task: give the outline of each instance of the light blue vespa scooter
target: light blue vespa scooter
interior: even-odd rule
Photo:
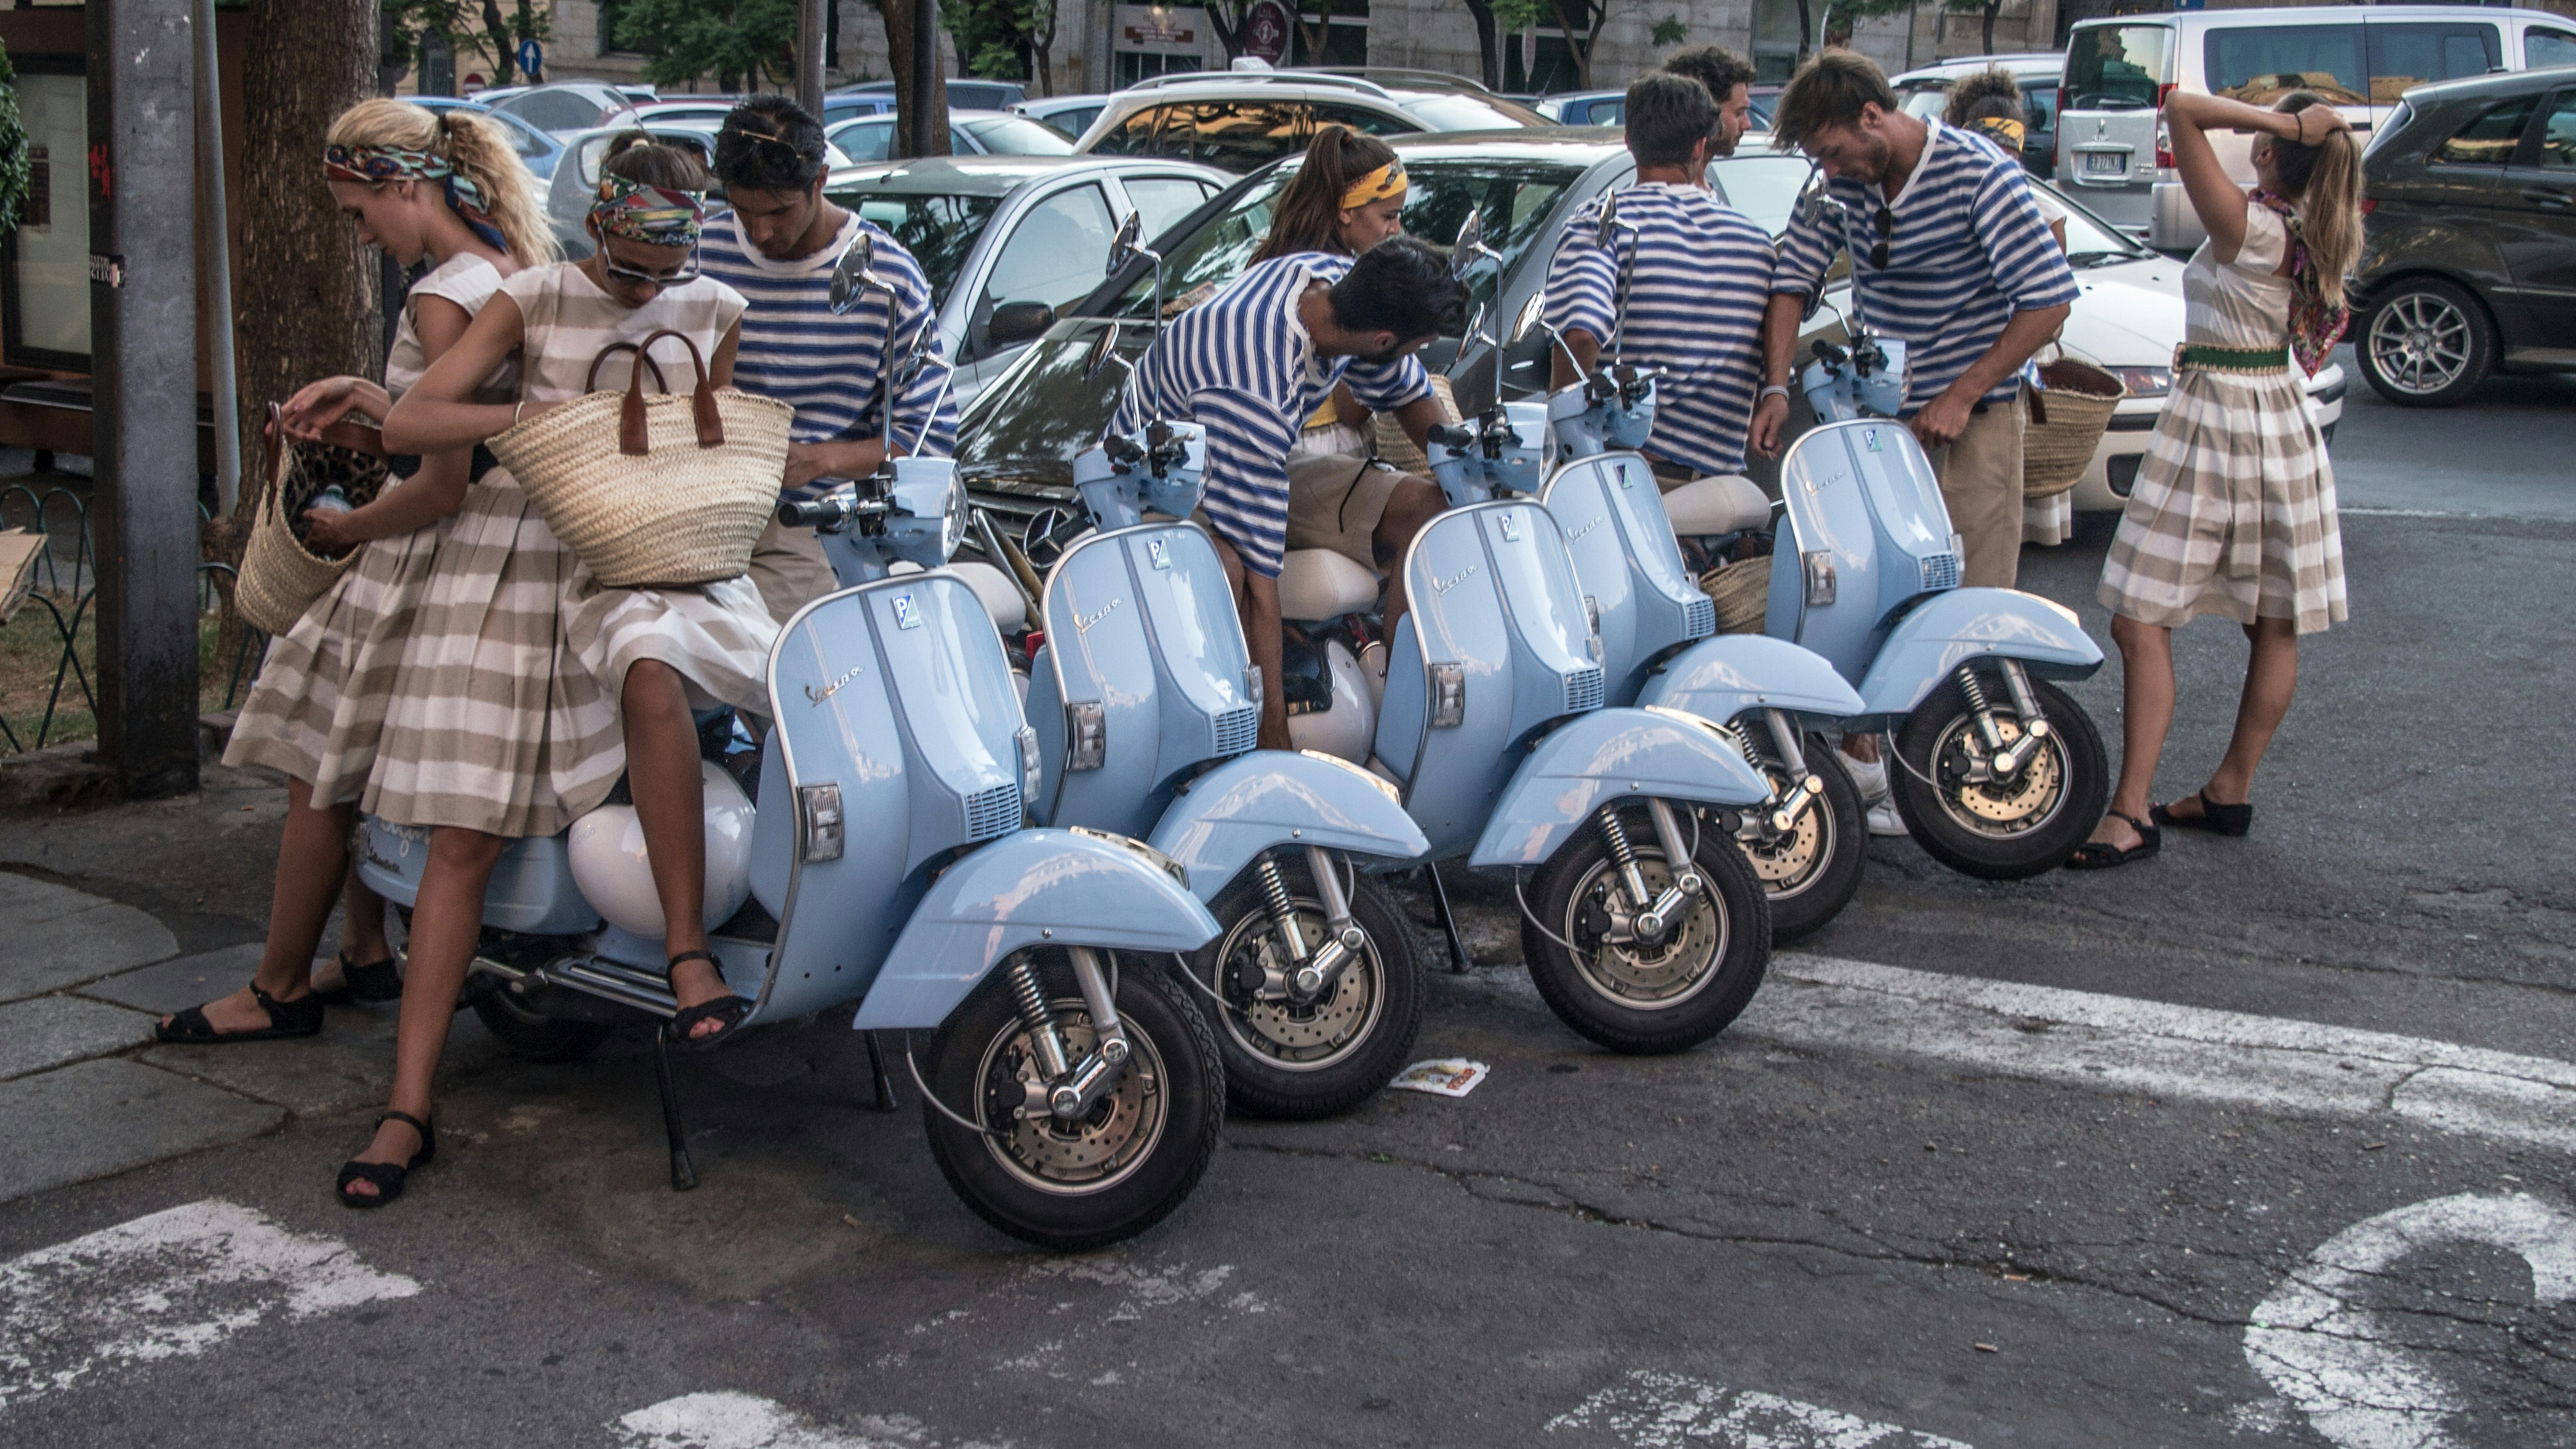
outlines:
[[[1860,698],[1824,659],[1798,646],[1755,634],[1715,635],[1715,607],[1684,562],[1676,536],[1683,519],[1694,532],[1716,534],[1768,528],[1771,508],[1757,487],[1742,479],[1701,479],[1666,497],[1639,448],[1651,434],[1655,412],[1655,375],[1620,360],[1630,254],[1623,256],[1610,342],[1595,368],[1542,402],[1515,403],[1447,432],[1457,466],[1443,481],[1454,497],[1530,491],[1533,471],[1497,430],[1528,429],[1543,408],[1545,480],[1534,493],[1565,530],[1579,582],[1600,637],[1608,703],[1661,706],[1715,721],[1773,792],[1772,800],[1739,814],[1735,840],[1765,891],[1776,941],[1796,940],[1831,921],[1857,892],[1865,862],[1866,833],[1861,798],[1819,731],[1860,710]],[[1480,218],[1470,213],[1452,253],[1462,267],[1491,254],[1482,247]],[[1605,199],[1597,229],[1600,246],[1609,251],[1622,224],[1614,195]],[[1543,295],[1533,297],[1514,326],[1516,340],[1542,328]]]
[[[745,809],[728,773],[709,765],[711,944],[728,985],[754,1003],[745,1025],[784,1021],[855,1003],[857,1030],[902,1032],[933,1031],[927,1077],[913,1064],[934,1157],[968,1206],[1007,1233],[1056,1249],[1091,1247],[1143,1231],[1186,1198],[1212,1157],[1222,1119],[1223,1067],[1204,1023],[1156,958],[1198,949],[1217,934],[1179,866],[1135,840],[1095,830],[1023,829],[1023,799],[1040,784],[1035,733],[1025,725],[1000,639],[972,588],[941,565],[962,537],[965,501],[948,460],[907,458],[818,502],[785,505],[783,521],[819,526],[844,589],[804,607],[783,627],[768,660],[770,731],[758,750],[757,814]],[[478,1013],[507,1043],[557,1058],[589,1050],[614,1022],[594,1002],[668,1019],[675,1011],[640,837],[614,804],[584,817],[564,836],[513,842],[487,893]],[[427,844],[418,832],[367,820],[360,875],[398,905],[414,901]],[[655,1038],[675,1188],[695,1185],[661,1032]],[[864,251],[843,266],[870,284]],[[897,560],[934,569],[893,576]]]
[[[1096,529],[1071,542],[1043,580],[1041,609],[1047,641],[1032,661],[1027,713],[1037,732],[1042,776],[1030,808],[1040,824],[1085,826],[1138,837],[1183,866],[1222,934],[1184,962],[1224,1054],[1228,1097],[1238,1108],[1266,1117],[1311,1118],[1344,1112],[1382,1087],[1407,1063],[1422,1011],[1421,964],[1399,912],[1352,858],[1416,860],[1428,845],[1387,782],[1348,762],[1318,754],[1255,751],[1262,690],[1214,544],[1189,518],[1201,494],[1205,439],[1196,424],[1157,422],[1135,437],[1114,437],[1075,458],[1075,478]],[[1104,328],[1087,364],[1093,375],[1116,357],[1117,327]]]
[[[1910,834],[1931,856],[1964,873],[1988,879],[2022,879],[2059,867],[2100,819],[2110,786],[2107,763],[2094,723],[2051,679],[2090,677],[2104,657],[2070,609],[2020,590],[1960,587],[1960,547],[1928,460],[1908,427],[1894,420],[1906,397],[1906,347],[1851,319],[1845,347],[1822,342],[1800,378],[1820,425],[1789,445],[1780,472],[1786,511],[1776,538],[1765,631],[1823,655],[1863,698],[1854,728],[1892,730],[1896,748],[1891,787]],[[1829,217],[1843,209],[1819,192],[1808,203]]]

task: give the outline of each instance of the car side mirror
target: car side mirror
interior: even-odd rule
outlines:
[[[986,328],[989,343],[997,347],[1024,342],[1043,336],[1057,321],[1053,308],[1044,302],[1004,302],[994,307]]]
[[[829,305],[835,315],[844,315],[855,308],[868,290],[883,288],[872,270],[873,238],[863,230],[843,252],[834,268],[829,287]]]

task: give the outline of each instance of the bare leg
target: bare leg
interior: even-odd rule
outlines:
[[[2121,771],[2108,812],[2089,838],[2127,850],[2142,843],[2141,832],[2119,817],[2124,814],[2143,821],[2149,817],[2153,781],[2175,709],[2176,688],[2172,665],[2171,630],[2114,615],[2112,632],[2123,658],[2123,755]]]
[[[2206,787],[2207,799],[2220,804],[2240,804],[2248,801],[2253,777],[2293,699],[2298,674],[2297,641],[2293,620],[2263,617],[2245,631],[2252,649],[2229,749]],[[2195,818],[2201,814],[2201,802],[2196,798],[2166,807],[2179,818]]]
[[[434,831],[415,906],[399,1017],[391,1108],[428,1121],[435,1077],[461,989],[478,945],[486,884],[507,841],[481,832],[442,827]],[[356,1161],[374,1163],[404,1163],[420,1149],[419,1133],[406,1124],[388,1119]],[[361,1179],[346,1189],[352,1196],[374,1196],[375,1187]]]
[[[1263,749],[1293,749],[1287,730],[1283,676],[1284,642],[1275,580],[1261,580],[1244,567],[1234,546],[1211,530],[1210,534],[1232,590],[1251,660],[1263,680],[1263,699],[1256,744]]]
[[[313,988],[312,964],[323,927],[349,873],[346,849],[352,815],[348,806],[312,808],[308,783],[289,779],[287,812],[281,834],[267,941],[252,984],[280,1003],[301,998]],[[218,1033],[265,1029],[271,1022],[247,987],[203,1006],[208,1024]],[[381,940],[381,909],[379,905],[377,934]]]
[[[354,869],[348,871],[341,895],[342,923],[340,950],[346,961],[363,965],[392,960],[393,953],[385,928],[385,901],[367,886]]]
[[[696,731],[680,674],[665,663],[647,659],[630,666],[623,688],[622,706],[630,785],[657,892],[666,921],[665,950],[669,956],[707,948],[708,942],[703,920],[705,864],[703,784]],[[710,963],[695,959],[672,969],[672,986],[677,1004],[685,1008],[733,994]],[[693,1039],[724,1030],[723,1022],[705,1019],[694,1028]]]
[[[1395,628],[1409,606],[1401,562],[1404,550],[1415,536],[1445,508],[1445,498],[1435,486],[1417,479],[1409,479],[1393,490],[1373,537],[1374,551],[1387,579],[1383,621],[1385,637],[1391,650]]]

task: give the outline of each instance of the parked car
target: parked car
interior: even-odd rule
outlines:
[[[648,122],[712,121],[719,124],[740,103],[741,97],[729,95],[694,95],[681,98],[637,103],[633,108],[637,120]]]
[[[1007,109],[1046,125],[1073,140],[1078,140],[1098,116],[1109,100],[1106,95],[1084,94],[1025,100],[1014,103]]]
[[[589,255],[595,246],[583,224],[599,182],[600,166],[614,138],[642,129],[657,141],[692,148],[712,168],[714,137],[721,124],[720,119],[703,119],[612,124],[563,137],[565,149],[548,186],[545,207],[551,227],[566,256],[576,258]],[[848,158],[826,143],[826,165],[835,168],[848,166]],[[709,194],[721,200],[720,185]]]
[[[2066,57],[2052,52],[1960,58],[1900,74],[1890,81],[1906,114],[1919,118],[1939,117],[1947,107],[1950,89],[1962,79],[1998,66],[2019,83],[2027,128],[2020,158],[2029,172],[2045,179],[2055,174],[2057,100]]]
[[[948,104],[954,109],[1006,109],[1025,99],[1025,86],[1020,82],[988,79],[951,77],[945,83]],[[850,86],[827,96],[827,102],[841,98],[882,97],[888,109],[892,109],[895,90],[892,80]]]
[[[1625,90],[1574,93],[1545,97],[1531,104],[1533,109],[1557,124],[1570,126],[1599,125],[1617,126],[1624,123]]]
[[[1382,137],[1432,132],[1546,126],[1548,122],[1534,111],[1450,76],[1440,85],[1388,86],[1360,76],[1307,70],[1182,74],[1152,79],[1114,94],[1076,148],[1086,154],[1167,156],[1245,173],[1302,150],[1321,126],[1336,123]]]
[[[491,110],[519,117],[538,129],[561,138],[575,132],[599,128],[634,110],[635,101],[618,88],[595,81],[566,81],[515,91],[499,100],[484,102]]]
[[[541,183],[549,179],[564,148],[559,140],[512,114],[492,111],[476,102],[454,97],[415,95],[400,98],[435,112],[458,110],[470,112],[493,121],[501,127],[522,161]],[[544,188],[540,185],[539,191],[541,202]]]
[[[2333,101],[2358,131],[2386,122],[2405,93],[2419,84],[2576,62],[2576,21],[2539,11],[2428,5],[2346,7],[2190,10],[2082,21],[2072,31],[2063,75],[2056,175],[2117,225],[2161,250],[2188,251],[2204,236],[2170,161],[2160,109],[2164,97],[2177,87],[2267,105],[2293,89],[2311,89]],[[2210,137],[2232,178],[2251,186],[2250,137],[2218,132]]]
[[[834,171],[825,185],[828,196],[890,232],[918,257],[939,306],[939,333],[956,368],[955,395],[963,406],[1055,323],[1057,311],[1097,289],[1103,277],[1117,223],[1135,211],[1150,238],[1198,210],[1233,179],[1211,168],[1153,158],[1087,158],[996,155],[901,161]]]
[[[2576,370],[2576,65],[2424,86],[2409,91],[2372,139],[2364,160],[2369,210],[2357,283],[2353,340],[2363,376],[2382,397],[2405,406],[2447,406],[2463,400],[2489,373]]]
[[[1036,121],[1004,111],[950,110],[950,136],[953,155],[1072,155],[1074,146],[1059,133]],[[855,164],[887,160],[899,118],[890,114],[851,119],[827,128],[827,139]]]

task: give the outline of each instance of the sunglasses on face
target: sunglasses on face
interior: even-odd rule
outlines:
[[[599,254],[602,270],[608,278],[631,285],[667,288],[682,285],[698,278],[700,274],[698,254],[693,246],[689,259],[667,272],[648,271],[621,263],[603,247]]]
[[[1895,225],[1895,219],[1891,209],[1882,202],[1875,215],[1873,225],[1880,239],[1874,243],[1870,251],[1871,266],[1875,269],[1884,270],[1889,264],[1891,253],[1891,240]]]

